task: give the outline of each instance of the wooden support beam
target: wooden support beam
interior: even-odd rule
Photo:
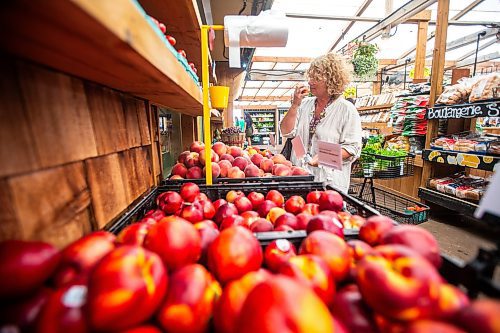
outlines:
[[[339,37],[337,38],[329,49],[329,51],[333,51],[338,44],[345,36],[352,27],[354,25],[355,21],[351,21],[342,31]],[[368,7],[372,2],[374,0],[365,0],[361,6],[358,9],[355,14],[356,18],[357,17],[361,16]]]
[[[431,78],[431,83],[429,103],[429,107],[433,107],[437,98],[442,93],[442,85],[444,72],[444,68],[446,48],[446,42],[448,25],[448,21],[450,0],[438,0],[438,7],[436,33],[436,39],[433,51],[433,60],[432,64],[433,72]],[[425,148],[430,148],[430,140],[437,135],[438,129],[438,120],[428,120]],[[432,177],[432,163],[425,160],[422,173],[421,186],[426,186],[428,179]]]
[[[290,101],[291,97],[292,96],[241,96],[236,100],[239,101],[256,101],[254,102],[261,101]]]
[[[283,57],[263,56],[254,56],[252,59],[252,63],[257,62],[266,62],[285,63],[309,63],[315,58],[307,57]]]
[[[421,80],[419,79],[424,79],[425,57],[427,39],[428,21],[419,21],[418,25],[417,40],[417,44],[415,63],[414,75],[414,79]],[[426,11],[429,17],[430,19],[430,11]]]
[[[423,21],[427,21],[427,22],[431,20],[431,10],[425,10],[409,18],[406,22],[407,23],[419,23]]]

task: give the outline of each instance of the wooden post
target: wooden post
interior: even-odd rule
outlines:
[[[438,9],[436,27],[436,34],[434,47],[433,51],[432,68],[431,85],[429,103],[429,107],[433,107],[438,96],[442,91],[442,86],[445,62],[446,44],[448,23],[449,7],[450,0],[438,0]],[[428,120],[425,148],[430,148],[430,140],[437,135],[438,129],[438,120]],[[421,186],[425,186],[428,179],[432,177],[432,163],[425,160],[422,173]]]
[[[382,78],[382,73],[381,71],[377,73],[377,77],[376,80],[378,81],[374,81],[372,87],[372,95],[377,95],[382,93],[382,86],[381,82]]]
[[[424,76],[425,62],[425,57],[427,40],[428,20],[419,20],[418,23],[417,44],[414,71],[414,84],[423,79],[425,80]],[[425,11],[429,13],[428,17],[430,20],[430,11]]]

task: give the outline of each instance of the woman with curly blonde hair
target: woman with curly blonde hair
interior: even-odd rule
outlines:
[[[280,127],[283,136],[289,138],[300,136],[308,155],[313,158],[297,159],[292,152],[292,162],[305,168],[315,175],[315,180],[325,182],[347,193],[350,181],[351,165],[360,154],[361,148],[361,123],[359,115],[354,105],[343,98],[342,93],[350,80],[350,71],[348,65],[340,55],[329,53],[314,60],[307,71],[306,75],[313,97],[308,97],[309,89],[303,84],[296,85],[291,107],[282,121]],[[323,166],[318,166],[318,141],[323,141],[340,144],[342,149],[342,170],[336,170]]]

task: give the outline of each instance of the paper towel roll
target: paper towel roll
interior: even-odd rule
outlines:
[[[225,34],[224,32],[225,45],[229,48],[229,67],[240,67],[240,47],[282,47],[286,46],[288,38],[288,28],[285,16],[272,11],[265,11],[257,16],[226,16],[224,19]]]

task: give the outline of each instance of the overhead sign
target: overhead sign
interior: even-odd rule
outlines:
[[[500,116],[500,101],[498,100],[470,104],[450,105],[437,106],[432,108],[429,108],[426,114],[426,119],[432,120],[433,119],[460,119],[482,117],[496,117]]]

